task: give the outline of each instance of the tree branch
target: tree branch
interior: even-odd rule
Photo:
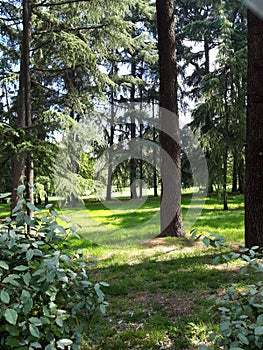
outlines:
[[[63,1],[56,3],[47,3],[47,5],[45,0],[44,1],[38,4],[33,5],[34,8],[39,7],[44,7],[59,6],[64,5],[77,3],[82,2],[92,2],[92,0],[69,0]]]

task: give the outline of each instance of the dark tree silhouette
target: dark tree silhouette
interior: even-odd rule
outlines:
[[[257,245],[263,247],[263,21],[250,10],[248,12],[248,84],[247,107],[247,136],[246,159],[246,177],[245,200],[245,242],[247,247],[251,247]]]

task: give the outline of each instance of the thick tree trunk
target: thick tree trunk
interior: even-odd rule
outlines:
[[[17,116],[17,123],[16,127],[21,129],[32,125],[31,104],[31,96],[30,91],[31,87],[30,70],[30,53],[31,31],[31,0],[23,0],[23,33],[21,45],[21,57],[19,81],[18,103]],[[19,198],[17,194],[17,190],[18,186],[24,183],[24,179],[26,176],[27,188],[26,198],[33,203],[33,163],[31,154],[26,157],[19,155],[13,160],[12,177],[12,196],[11,209],[14,209],[17,204]]]
[[[258,18],[252,11],[248,11],[248,76],[247,133],[246,164],[245,197],[245,243],[248,248],[256,245],[263,247],[263,159],[263,21]]]
[[[174,19],[174,8],[172,0],[156,0],[157,15],[158,41],[160,76],[160,112],[161,124],[160,141],[162,152],[161,166],[162,188],[162,196],[160,212],[161,218],[161,232],[158,237],[173,236],[182,236],[185,234],[183,226],[181,206],[181,168],[179,132],[178,104],[177,99],[177,80],[176,59],[175,42]]]

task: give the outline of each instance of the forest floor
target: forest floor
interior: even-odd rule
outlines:
[[[194,228],[208,235],[212,232],[225,237],[228,244],[236,247],[242,244],[244,233],[244,212],[243,195],[228,195],[229,211],[223,211],[220,197],[212,196],[206,199],[204,207],[202,201],[191,202],[192,198],[188,194],[182,197],[182,205],[187,234],[185,238],[155,238],[158,233],[159,217],[159,199],[149,198],[144,202],[114,201],[105,208],[102,202],[88,201],[78,208],[62,210],[63,214],[77,225],[81,239],[73,239],[72,243],[75,247],[83,249],[87,256],[97,258],[97,264],[89,270],[92,281],[103,281],[108,283],[110,287],[104,287],[105,298],[108,303],[106,314],[96,316],[91,336],[93,340],[86,343],[82,350],[133,350],[137,349],[156,350],[194,350],[201,344],[207,344],[207,331],[212,330],[216,331],[218,320],[210,307],[214,304],[213,296],[226,289],[233,283],[238,283],[240,286],[254,282],[255,276],[239,274],[243,262],[238,260],[230,263],[213,264],[213,259],[222,252],[191,239],[190,230]],[[193,215],[198,212],[198,205],[202,208],[197,216],[187,222],[187,211],[190,206],[194,207]],[[1,206],[0,213],[5,214],[6,206]]]
[[[197,349],[198,345],[207,343],[207,330],[217,331],[217,319],[212,319],[213,311],[208,309],[213,305],[213,301],[210,297],[228,288],[232,283],[249,284],[253,282],[254,275],[240,275],[241,261],[233,263],[213,265],[213,258],[220,253],[211,248],[207,248],[187,238],[182,239],[174,238],[160,238],[141,246],[111,250],[105,249],[103,254],[99,247],[90,252],[93,256],[97,254],[98,264],[91,272],[92,278],[109,283],[109,287],[104,289],[106,299],[109,304],[105,315],[96,320],[99,327],[96,335],[97,339],[84,347],[85,350],[90,349],[98,350],[155,349],[191,350]]]
[[[201,242],[192,240],[188,231],[186,238],[155,238],[159,224],[151,220],[159,206],[159,200],[149,198],[142,206],[121,207],[122,203],[116,203],[108,209],[103,208],[102,203],[87,203],[87,209],[93,219],[87,218],[86,212],[81,208],[76,216],[80,225],[81,240],[74,240],[75,244],[86,251],[87,255],[98,258],[97,265],[91,271],[91,276],[94,280],[108,282],[110,287],[104,288],[105,297],[109,304],[105,315],[95,320],[98,327],[93,335],[94,340],[84,346],[83,350],[133,350],[138,349],[155,350],[190,350],[197,349],[198,345],[207,343],[207,331],[212,330],[216,331],[218,320],[213,318],[214,311],[210,309],[214,302],[212,296],[227,288],[233,283],[248,284],[253,282],[254,276],[248,275],[240,276],[241,261],[214,265],[212,260],[221,252],[212,248],[208,248]],[[223,211],[220,199],[216,196],[207,198],[204,206],[192,227],[210,234],[209,232],[225,236],[228,244],[236,246],[242,244],[244,232],[243,225],[243,196],[230,196],[229,195],[229,211]],[[191,202],[191,196],[185,195],[182,201],[184,218]]]

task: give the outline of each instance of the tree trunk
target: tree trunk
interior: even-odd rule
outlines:
[[[228,147],[226,144],[225,147],[223,155],[223,206],[224,210],[228,210],[227,193],[227,169],[228,151]]]
[[[112,149],[114,141],[114,93],[112,89],[111,94],[111,117],[110,128],[109,153],[109,163],[108,170],[107,187],[106,200],[111,200],[112,198],[112,170],[113,172],[112,165],[112,155],[113,149]]]
[[[233,157],[233,162],[232,179],[232,193],[237,192],[238,188],[237,186],[238,182],[237,184],[238,172],[238,163],[236,154],[234,154]]]
[[[18,97],[17,118],[16,128],[20,129],[32,126],[31,103],[31,96],[30,91],[31,87],[30,70],[30,53],[31,31],[31,0],[23,0],[23,33],[21,45],[21,60],[20,64],[19,87]],[[12,196],[11,209],[14,209],[19,199],[17,195],[17,188],[24,183],[24,179],[26,176],[27,188],[26,198],[33,203],[33,163],[31,154],[26,157],[19,155],[13,160],[12,175]]]
[[[227,181],[228,161],[228,150],[229,130],[229,115],[228,98],[227,100],[228,94],[228,79],[229,75],[226,67],[225,76],[225,81],[224,102],[225,122],[225,130],[224,134],[225,138],[225,142],[223,154],[223,206],[224,210],[228,210],[227,195]]]
[[[238,170],[238,192],[239,190],[240,194],[244,194],[245,190],[244,189],[245,186],[244,181],[245,183],[244,174],[244,162],[242,158],[240,161],[240,162]]]
[[[130,160],[130,188],[131,198],[136,199],[137,199],[136,178],[136,159],[132,157]],[[131,112],[131,145],[134,141],[135,143],[136,133],[135,114]],[[131,67],[131,75],[136,78],[136,62],[132,60]],[[135,88],[134,84],[132,84],[131,93],[131,97],[130,99],[133,104],[135,101]]]
[[[263,44],[263,21],[256,16],[250,9],[248,12],[248,68],[247,123],[247,134],[245,188],[245,243],[248,248],[256,245],[263,247],[263,158]]]
[[[160,142],[162,151],[161,156],[162,195],[160,212],[161,218],[161,232],[158,237],[174,236],[179,237],[185,234],[183,226],[181,206],[181,168],[179,132],[178,104],[177,99],[177,80],[176,59],[175,42],[174,19],[174,8],[172,0],[156,0],[157,16],[158,40],[160,79],[160,113],[161,123]]]
[[[153,185],[154,197],[158,197],[158,190],[157,175],[157,171],[156,166],[157,168],[157,162],[156,147],[154,147],[153,154]],[[157,128],[153,127],[153,142],[156,143],[157,136],[156,135],[156,129]],[[153,121],[155,116],[154,100],[152,102],[152,113]]]

